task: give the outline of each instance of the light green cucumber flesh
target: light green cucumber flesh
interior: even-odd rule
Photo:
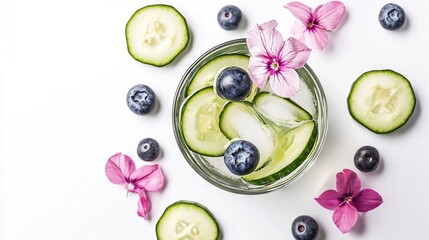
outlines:
[[[187,23],[184,17],[172,6],[160,4],[146,6],[136,11],[129,20],[126,25],[126,39],[128,51],[133,58],[143,63],[161,67],[170,63],[185,49],[189,41],[189,33]]]
[[[263,121],[259,116],[250,103],[244,102],[229,102],[222,111],[219,116],[219,125],[220,129],[225,136],[230,139],[241,139],[246,140],[254,144],[259,151],[260,158],[256,170],[267,164],[274,152],[275,146],[275,138],[271,130]]]
[[[290,99],[281,97],[268,92],[260,92],[255,96],[254,101],[254,107],[259,114],[265,118],[278,125],[289,127],[293,127],[301,124],[306,121],[312,120],[312,116],[304,109]]]
[[[156,235],[158,240],[207,240],[215,240],[219,238],[220,232],[218,224],[212,214],[207,208],[200,204],[195,202],[183,201],[183,200],[174,203],[167,207],[158,221],[156,225]]]
[[[220,156],[224,154],[224,148],[228,141],[229,141],[219,129],[219,115],[227,101],[217,96],[214,92],[212,87],[208,87],[198,91],[189,97],[184,103],[181,118],[181,125],[184,139],[188,147],[193,151],[202,155],[209,156]]]
[[[215,75],[224,68],[234,66],[239,67],[243,69],[248,72],[249,62],[249,56],[237,54],[228,54],[219,56],[211,60],[202,66],[196,73],[190,82],[186,90],[186,96],[190,95],[195,92],[201,89],[209,86],[213,86]],[[252,92],[246,100],[251,101],[257,92],[257,87],[253,84]]]
[[[354,119],[368,129],[376,133],[384,134],[394,131],[404,125],[411,116],[415,108],[416,100],[413,89],[409,81],[403,75],[391,70],[373,70],[363,74],[353,83],[347,100],[349,113]]]
[[[271,161],[267,165],[260,169],[242,177],[244,180],[252,184],[261,185],[278,180],[288,175],[294,171],[305,161],[312,150],[317,137],[317,127],[315,121],[311,121],[289,130],[285,129],[284,131],[276,135],[276,147],[274,155]]]

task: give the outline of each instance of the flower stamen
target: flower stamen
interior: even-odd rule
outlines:
[[[126,189],[129,193],[131,191],[132,192],[133,191],[135,187],[133,183],[128,183],[125,188],[126,188]]]
[[[274,59],[270,66],[272,70],[277,71],[279,69],[279,65]]]

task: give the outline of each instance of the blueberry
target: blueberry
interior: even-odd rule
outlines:
[[[252,88],[252,82],[249,75],[244,69],[237,67],[227,67],[220,71],[215,78],[215,91],[219,96],[228,100],[235,101],[242,101],[250,95]]]
[[[389,3],[385,5],[384,5],[380,11],[379,16],[379,21],[382,27],[388,30],[396,30],[402,27],[405,22],[405,13],[403,9],[399,6],[393,3]]]
[[[139,115],[143,115],[149,113],[154,109],[156,102],[156,96],[152,89],[149,87],[145,85],[141,84],[133,86],[129,91],[128,90],[126,101],[127,99],[127,104],[130,109],[130,110]]]
[[[357,168],[358,169],[363,172],[371,172],[373,171],[378,167],[380,159],[378,150],[375,148],[371,146],[364,146],[360,148],[359,148],[355,154],[354,159],[354,163]]]
[[[237,29],[238,28],[242,18],[242,14],[241,10],[237,7],[233,5],[229,5],[222,7],[218,13],[217,18],[219,24],[221,28],[228,31]]]
[[[159,145],[157,141],[151,138],[143,138],[139,143],[137,149],[137,153],[140,158],[145,161],[152,161],[159,157],[160,151]]]
[[[317,238],[318,232],[319,229],[318,224],[313,218],[307,215],[303,215],[298,217],[293,221],[292,226],[291,228],[293,237],[297,240],[313,240]]]
[[[244,175],[248,174],[254,170],[258,164],[260,155],[258,150],[255,145],[248,141],[244,140],[236,140],[229,145],[226,150],[224,154],[224,161],[227,167],[233,174],[238,175]]]

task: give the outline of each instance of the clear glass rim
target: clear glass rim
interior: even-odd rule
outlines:
[[[176,141],[183,156],[188,163],[200,176],[213,185],[221,189],[234,193],[249,195],[267,193],[288,185],[295,181],[311,168],[321,151],[326,138],[328,126],[328,113],[326,97],[321,84],[319,80],[311,68],[307,64],[302,68],[297,70],[299,74],[309,77],[314,83],[314,89],[312,89],[317,99],[317,116],[318,136],[312,150],[307,158],[298,169],[293,172],[286,177],[264,186],[256,188],[238,188],[224,182],[214,177],[204,169],[202,165],[195,161],[183,138],[181,130],[181,115],[180,111],[185,98],[183,94],[188,84],[187,80],[191,77],[190,75],[195,73],[195,68],[204,64],[214,58],[213,54],[217,53],[226,48],[232,48],[237,47],[242,50],[248,52],[245,38],[241,38],[228,41],[220,44],[210,49],[200,56],[185,72],[179,83],[174,96],[172,110],[172,120],[173,130]]]

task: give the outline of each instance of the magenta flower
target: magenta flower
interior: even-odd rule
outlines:
[[[161,190],[164,185],[164,176],[158,164],[142,166],[142,167],[136,170],[135,164],[129,156],[121,153],[118,153],[110,157],[105,166],[105,170],[107,177],[112,183],[121,185],[129,192],[135,193],[139,195],[140,199],[138,203],[138,210],[137,212],[140,217],[147,219],[151,205],[149,199],[147,198],[146,191],[155,192]]]
[[[277,22],[274,20],[259,25],[258,23],[254,28],[247,33],[247,44],[250,54],[249,69],[250,75],[252,80],[258,88],[263,89],[269,79],[271,88],[276,94],[285,97],[291,97],[299,91],[299,77],[295,70],[304,66],[310,54],[311,50],[301,42],[293,38],[284,41],[282,35],[276,30]]]
[[[338,1],[332,1],[325,4],[319,5],[314,11],[309,7],[299,2],[290,2],[284,7],[291,11],[291,13],[300,21],[296,21],[291,31],[292,36],[305,43],[309,48],[323,50],[326,46],[328,42],[328,36],[327,31],[333,31],[341,22],[345,13],[345,8],[344,4]]]
[[[361,183],[356,173],[345,168],[343,171],[336,174],[336,190],[328,190],[322,193],[319,197],[315,199],[320,205],[329,210],[334,210],[333,216],[333,220],[335,224],[342,233],[348,233],[354,226],[358,219],[358,212],[366,212],[376,208],[382,203],[382,197],[375,191],[371,189],[361,189]]]

